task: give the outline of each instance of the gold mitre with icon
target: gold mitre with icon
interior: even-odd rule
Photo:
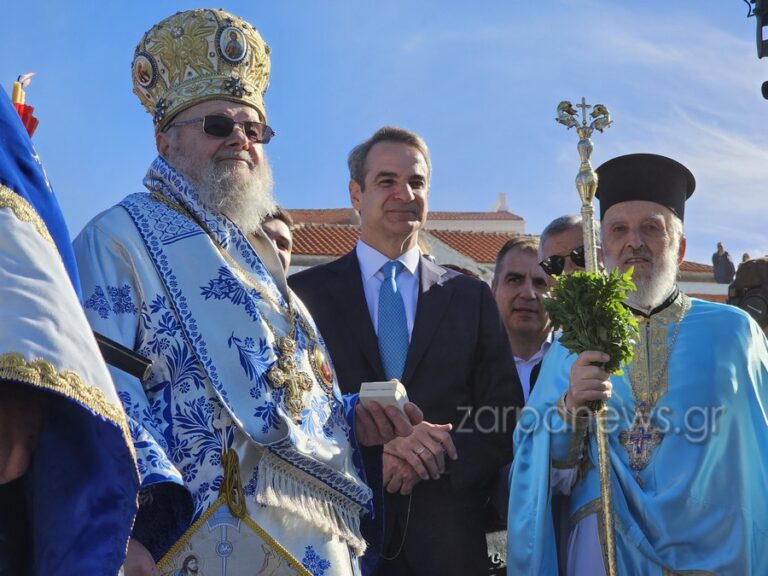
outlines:
[[[177,113],[207,100],[226,100],[251,106],[259,112],[262,121],[267,122],[263,96],[268,86],[270,71],[269,47],[254,28],[243,19],[219,9],[197,9],[177,13],[154,26],[146,32],[136,48],[132,65],[133,90],[145,108],[153,117],[156,132],[160,132]]]

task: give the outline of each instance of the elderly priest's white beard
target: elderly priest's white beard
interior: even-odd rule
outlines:
[[[258,164],[251,165],[247,173],[229,163],[215,165],[206,169],[202,175],[202,182],[195,183],[202,201],[207,207],[226,216],[246,234],[259,229],[264,218],[275,211],[277,207],[272,194],[273,186],[272,172],[266,157],[262,156]]]
[[[277,207],[272,194],[273,180],[271,169],[266,156],[261,156],[258,164],[254,164],[245,152],[225,151],[218,154],[216,160],[221,160],[223,156],[240,158],[248,164],[247,171],[236,163],[226,162],[212,162],[202,167],[192,166],[186,157],[178,168],[195,187],[202,202],[206,208],[229,218],[242,232],[247,234],[259,229],[264,218],[275,211]]]
[[[679,247],[679,240],[664,252],[653,258],[652,268],[650,271],[636,268],[633,274],[633,280],[637,287],[637,291],[628,294],[627,303],[640,310],[652,310],[661,304],[670,296],[676,284],[678,268],[677,256]],[[644,252],[643,256],[650,257],[649,253],[643,248],[638,252]]]

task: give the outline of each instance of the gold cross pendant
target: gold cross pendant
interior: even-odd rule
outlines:
[[[294,340],[288,337],[277,338],[277,345],[281,353],[277,361],[268,371],[267,377],[272,387],[277,390],[284,389],[283,404],[295,421],[299,421],[304,405],[302,401],[302,393],[312,388],[312,379],[307,373],[298,370],[292,352],[296,351],[296,344]]]

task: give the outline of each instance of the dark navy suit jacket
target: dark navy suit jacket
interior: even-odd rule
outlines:
[[[438,480],[421,481],[415,488],[411,502],[407,496],[376,493],[376,502],[380,511],[383,496],[385,514],[384,553],[395,554],[407,524],[403,553],[416,572],[421,568],[439,574],[483,574],[487,560],[483,524],[483,508],[500,467],[511,460],[515,407],[522,407],[524,399],[505,331],[488,284],[444,268],[422,257],[419,266],[419,293],[413,329],[402,380],[410,400],[421,408],[428,423],[453,423],[452,437],[460,458],[448,463],[448,473]],[[342,392],[357,393],[362,382],[385,380],[375,332],[366,303],[358,258],[354,251],[333,262],[297,273],[289,278],[289,285],[307,306],[327,344]],[[376,469],[367,458],[366,470],[370,483],[380,485],[381,461]],[[372,526],[365,527],[370,538]],[[375,553],[378,542],[371,543]]]

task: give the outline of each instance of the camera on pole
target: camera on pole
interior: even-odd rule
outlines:
[[[768,40],[764,36],[764,32],[768,24],[768,0],[743,0],[749,7],[748,17],[756,17],[756,43],[758,58],[762,58],[768,55]],[[761,91],[763,98],[768,99],[768,80],[761,85]]]

